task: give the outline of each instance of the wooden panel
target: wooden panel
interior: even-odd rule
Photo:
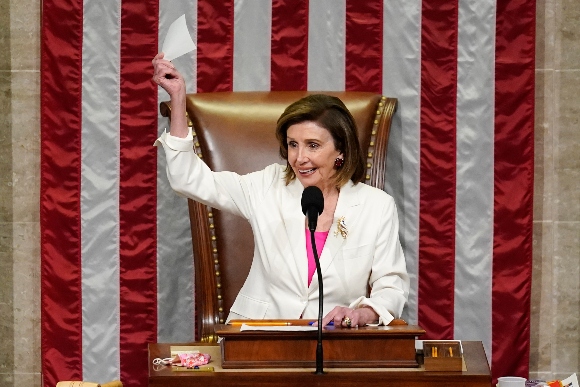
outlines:
[[[415,339],[425,332],[418,326],[369,326],[357,328],[326,327],[322,330],[324,361],[327,367],[345,368],[370,367],[418,367],[415,352]],[[221,338],[223,368],[265,368],[314,367],[317,339],[317,331],[241,331],[239,326],[219,325],[215,334]]]

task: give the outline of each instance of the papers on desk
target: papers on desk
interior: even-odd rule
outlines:
[[[295,331],[316,331],[318,328],[315,326],[291,325],[258,325],[242,324],[239,331],[282,331],[286,332]]]

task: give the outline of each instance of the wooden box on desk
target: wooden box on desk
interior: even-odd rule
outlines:
[[[463,353],[460,341],[430,341],[423,341],[423,347],[424,367],[426,371],[462,371],[463,367]]]
[[[324,366],[332,368],[407,368],[418,367],[415,348],[415,339],[426,332],[419,327],[406,325],[404,326],[369,326],[356,328],[324,327],[323,338]],[[221,338],[222,368],[304,368],[315,367],[315,360],[317,340],[317,331],[263,331],[257,330],[241,331],[240,326],[220,325],[215,332]]]

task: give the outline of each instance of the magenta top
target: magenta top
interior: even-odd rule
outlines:
[[[310,286],[314,273],[316,270],[316,265],[312,248],[311,237],[310,232],[307,228],[305,231],[306,235],[306,247],[308,263],[308,286]],[[317,253],[319,258],[322,251],[329,232],[327,231],[325,232],[315,232],[315,240]]]

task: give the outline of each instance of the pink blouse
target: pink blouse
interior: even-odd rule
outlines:
[[[308,286],[310,286],[314,273],[316,270],[316,265],[312,248],[311,237],[310,232],[307,228],[305,231],[306,235],[306,247],[308,262],[308,277],[307,275],[308,282]],[[319,258],[322,251],[329,232],[327,231],[325,232],[315,232],[315,240],[317,253]]]

